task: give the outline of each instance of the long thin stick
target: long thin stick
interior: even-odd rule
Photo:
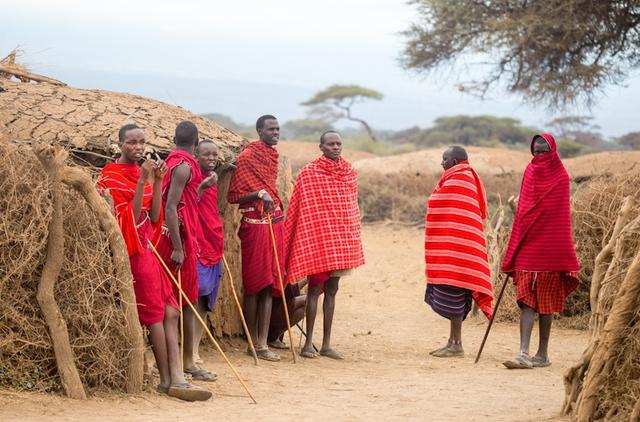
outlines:
[[[245,390],[254,403],[257,404],[256,400],[245,383],[229,360],[220,346],[213,336],[208,327],[186,295],[169,269],[151,242],[149,242],[151,249],[160,262],[166,273],[170,278],[178,289],[180,294],[184,299],[193,312],[196,317],[203,327],[212,342],[224,359],[232,371],[233,373]]]
[[[180,359],[182,371],[184,371],[184,321],[183,308],[182,295],[179,295],[178,302],[179,300],[179,309],[180,315],[179,313],[180,335]],[[181,271],[182,270],[178,269],[178,282],[180,290],[182,290],[181,275]]]
[[[500,304],[503,296],[504,292],[509,280],[509,276],[507,275],[504,282],[495,305],[492,316],[487,327],[485,334],[479,349],[474,363],[478,363],[490,331],[494,321]]]
[[[246,323],[240,303],[236,292],[234,283],[230,268],[227,261],[225,256],[223,254],[222,258],[226,269],[229,276],[230,284],[233,296],[239,312],[244,330],[253,355],[255,365],[258,365],[258,360],[257,355],[250,332]]]
[[[292,333],[287,303],[284,289],[283,282],[276,243],[272,222],[271,215],[267,214],[268,222],[272,243],[273,248],[274,256],[276,262],[278,278],[280,291],[282,296],[283,307],[285,315],[286,320],[291,352],[293,357],[293,362],[296,363],[296,355],[294,350]]]
[[[301,339],[303,335],[306,339],[307,337],[307,335],[303,328],[298,324],[296,324],[296,328],[297,326],[300,331],[301,331]],[[319,351],[316,346],[312,343],[312,345],[315,351],[317,352]]]

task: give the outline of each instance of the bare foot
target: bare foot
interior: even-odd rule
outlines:
[[[340,360],[344,359],[344,357],[338,352],[331,348],[327,348],[329,349],[321,349],[320,351],[320,355],[331,358],[331,359]]]
[[[449,347],[449,345],[447,345],[442,347],[441,347],[437,349],[433,350],[429,352],[429,355],[433,355],[435,354],[443,351]]]

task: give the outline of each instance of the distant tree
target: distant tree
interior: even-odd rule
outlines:
[[[557,150],[559,154],[562,158],[569,158],[577,156],[583,153],[584,149],[584,146],[572,140],[568,139],[562,139],[557,142]]]
[[[616,139],[616,142],[621,146],[635,150],[640,150],[640,132],[632,132],[624,135]]]
[[[414,129],[398,132],[402,140],[422,146],[431,146],[452,144],[471,145],[485,145],[498,143],[509,145],[524,145],[529,141],[536,130],[523,126],[518,119],[490,116],[477,116],[458,115],[436,118],[432,127],[418,131]]]
[[[524,95],[527,100],[558,106],[581,101],[591,104],[595,95],[607,84],[621,84],[631,70],[640,66],[640,3],[636,0],[455,0],[410,0],[418,9],[419,20],[411,25],[404,33],[407,40],[401,59],[405,68],[421,73],[428,72],[463,59],[482,63],[487,71],[479,81],[469,81],[460,85],[460,89],[485,95],[490,88],[504,85],[508,91]]]
[[[593,117],[580,115],[570,115],[555,118],[546,124],[557,138],[570,140],[586,147],[582,152],[589,152],[610,149],[612,145],[604,139],[604,137],[597,131],[601,128],[598,125],[592,124]]]
[[[231,117],[224,114],[218,113],[207,113],[200,115],[203,117],[210,120],[214,121],[220,125],[237,133],[243,136],[248,137],[254,136],[255,130],[253,126],[241,123],[234,121]]]
[[[335,129],[332,124],[326,121],[318,119],[298,119],[294,120],[290,120],[284,123],[281,129],[282,135],[284,139],[294,139],[314,137],[318,137],[325,131]]]
[[[377,142],[377,139],[370,125],[364,119],[358,118],[352,115],[352,107],[356,104],[366,100],[381,100],[384,96],[377,91],[356,85],[333,85],[317,93],[310,99],[300,104],[311,107],[311,115],[317,117],[322,117],[327,120],[334,121],[345,119],[356,122],[362,125],[371,139]]]

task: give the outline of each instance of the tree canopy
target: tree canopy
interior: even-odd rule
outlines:
[[[640,2],[636,0],[458,0],[411,0],[418,8],[419,19],[404,32],[406,43],[401,59],[405,68],[421,73],[429,72],[462,59],[480,62],[488,66],[480,79],[462,82],[459,89],[485,95],[492,87],[503,86],[510,92],[524,95],[526,100],[560,107],[575,102],[591,103],[606,84],[620,84],[631,70],[640,66]]]
[[[353,116],[352,111],[352,107],[356,104],[365,100],[382,100],[383,94],[371,89],[355,85],[333,85],[317,93],[311,98],[300,105],[312,107],[310,115],[321,120],[337,121],[343,118],[360,123],[367,132],[371,139],[375,141],[376,137],[370,126],[364,119]]]

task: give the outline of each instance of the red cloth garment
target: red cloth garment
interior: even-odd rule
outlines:
[[[229,203],[235,204],[239,203],[240,198],[249,194],[265,189],[274,201],[276,206],[281,206],[281,201],[279,197],[276,183],[278,167],[278,154],[277,150],[261,141],[253,141],[239,154],[236,164],[237,168],[230,183],[227,198]],[[246,208],[253,207],[262,212],[262,201],[258,200],[251,204],[243,204],[241,208]]]
[[[173,284],[161,266],[156,257],[150,249],[148,245],[153,228],[148,218],[138,227],[139,239],[142,244],[147,245],[143,252],[130,256],[130,266],[134,282],[133,284],[136,300],[139,319],[141,324],[147,326],[162,322],[164,318],[165,307],[168,306],[178,309],[178,304],[175,298],[172,288]]]
[[[533,157],[524,174],[516,213],[507,250],[502,262],[502,272],[511,273],[515,270],[572,272],[581,269],[576,255],[572,231],[570,203],[570,178],[557,152],[556,143],[551,134],[543,133],[541,137],[549,144],[551,151]],[[531,143],[532,152],[534,140],[538,137],[534,137]]]
[[[272,296],[281,297],[278,275],[278,269],[274,256],[272,239],[267,221],[258,219],[259,214],[256,210],[244,214],[238,233],[241,243],[242,265],[242,276],[245,295],[255,295],[267,287],[272,286]],[[284,226],[282,221],[283,215],[281,211],[275,211],[272,224],[281,272],[284,278],[283,256],[284,244]]]
[[[564,309],[565,298],[578,286],[579,282],[576,272],[533,272],[516,270],[514,276],[514,282],[516,286],[516,298],[519,305],[523,304],[533,309],[540,314],[546,314],[561,313]]]
[[[492,314],[493,293],[486,247],[486,240],[483,223],[487,216],[487,207],[485,189],[477,174],[465,160],[445,171],[428,200],[425,221],[425,255],[427,283],[449,285],[472,291],[472,297],[486,316],[490,318]]]
[[[149,241],[153,241],[161,226],[161,220],[153,225],[148,216],[152,202],[152,186],[146,184],[141,211],[141,222],[136,225],[133,216],[133,201],[136,185],[141,171],[137,164],[128,164],[112,163],[105,166],[102,170],[97,183],[98,187],[108,190],[113,200],[117,218],[128,250],[139,319],[142,325],[149,326],[163,321],[165,306],[178,307],[174,298],[171,288],[171,283],[162,270],[159,263],[148,245]]]
[[[136,164],[109,163],[102,169],[97,182],[97,187],[108,191],[114,202],[114,206],[119,226],[127,247],[128,255],[131,256],[144,251],[147,245],[141,244],[139,238],[133,213],[133,201],[140,174],[140,166]],[[140,219],[141,220],[151,211],[153,192],[152,185],[147,183],[144,188]],[[153,228],[151,239],[156,240],[162,227],[162,217],[157,222],[152,224]]]
[[[163,208],[166,207],[167,198],[174,170],[177,166],[183,163],[190,167],[190,178],[185,186],[179,203],[177,207],[181,238],[183,245],[184,261],[180,269],[180,279],[184,292],[192,303],[196,303],[198,296],[198,278],[196,264],[199,252],[197,239],[202,236],[198,211],[198,187],[202,177],[199,164],[191,154],[185,151],[176,149],[171,152],[165,161],[168,169],[163,181]],[[178,281],[178,272],[173,264],[171,257],[173,249],[168,229],[164,227],[157,245],[157,250],[173,274]],[[175,289],[176,298],[180,293]]]
[[[199,262],[204,265],[208,266],[212,266],[216,264],[221,260],[223,253],[223,245],[224,239],[223,224],[218,207],[218,187],[215,185],[204,190],[201,195],[198,201],[198,207],[201,230],[199,233],[198,243],[200,252],[199,257]],[[204,180],[204,174],[202,180]]]
[[[355,268],[365,263],[361,238],[360,215],[358,203],[357,173],[349,163],[341,158],[337,161],[321,156],[305,166],[298,174],[290,201],[285,222],[285,251],[287,282],[292,283],[306,276],[314,274]]]

